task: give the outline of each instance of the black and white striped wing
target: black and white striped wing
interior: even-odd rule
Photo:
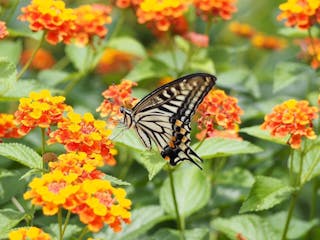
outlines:
[[[189,147],[190,143],[190,122],[197,108],[207,94],[215,84],[216,79],[213,75],[202,73],[198,73],[185,76],[167,84],[155,90],[141,100],[132,110],[131,116],[135,124],[135,129],[145,146],[150,150],[153,140],[159,149],[162,156],[167,160],[169,160],[171,165],[175,165],[179,162],[185,160],[190,160],[199,167],[192,157],[202,161],[200,157]]]

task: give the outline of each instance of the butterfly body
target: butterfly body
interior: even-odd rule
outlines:
[[[201,168],[199,164],[195,161],[202,162],[201,158],[190,148],[190,133],[191,129],[190,125],[192,117],[201,102],[214,85],[216,80],[215,76],[204,73],[198,73],[185,76],[173,81],[158,88],[146,96],[131,109],[123,108],[120,109],[124,116],[123,123],[129,128],[134,128],[138,135],[147,149],[151,149],[152,145],[152,141],[156,144],[163,158],[169,161],[170,165],[175,165],[181,161],[188,160],[192,162]]]

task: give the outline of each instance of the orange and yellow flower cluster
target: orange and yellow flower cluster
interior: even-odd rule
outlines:
[[[64,113],[71,110],[71,107],[64,103],[65,99],[63,96],[52,96],[48,90],[43,90],[39,92],[32,92],[28,98],[21,98],[19,103],[18,109],[15,113],[15,120],[19,125],[19,131],[22,135],[26,134],[36,127],[44,128],[48,128],[52,125],[55,125],[62,120]]]
[[[197,114],[199,114],[198,127],[201,131],[197,136],[198,139],[202,139],[206,137],[216,137],[235,138],[239,138],[238,135],[239,124],[241,123],[240,116],[243,112],[239,106],[236,98],[229,96],[222,90],[212,90],[204,99],[197,110]]]
[[[257,31],[251,26],[248,24],[246,24],[234,21],[229,26],[230,31],[240,37],[250,39],[252,45],[258,48],[260,48],[270,50],[280,50],[286,47],[286,42],[284,39],[277,37],[273,36],[269,36]]]
[[[22,136],[19,134],[17,125],[15,123],[14,119],[14,115],[10,114],[0,113],[0,139],[5,138],[18,138]]]
[[[84,152],[89,155],[89,157],[93,154],[99,154],[104,158],[105,163],[112,166],[116,164],[114,157],[116,151],[113,144],[109,138],[111,134],[111,130],[106,128],[106,122],[101,120],[95,120],[91,113],[85,113],[83,117],[81,115],[74,112],[69,112],[66,117],[61,120],[58,124],[58,129],[50,133],[50,139],[48,140],[48,144],[59,143],[63,144],[67,152]]]
[[[137,99],[133,97],[132,96],[132,87],[137,85],[137,83],[127,80],[123,80],[120,84],[111,86],[102,93],[103,97],[105,98],[97,110],[99,112],[100,112],[101,117],[107,117],[109,122],[112,124],[115,124],[119,122],[119,120],[122,116],[120,109],[121,106],[125,106],[129,108],[131,108],[137,103]]]
[[[299,53],[299,58],[301,58],[310,63],[311,67],[314,69],[318,69],[320,66],[320,39],[318,38],[308,38],[301,40],[297,40],[296,43],[300,46],[301,50],[300,55]]]
[[[209,20],[218,17],[222,18],[223,20],[227,20],[231,19],[233,13],[237,11],[237,9],[235,5],[236,0],[213,0],[215,1],[209,0],[193,0],[193,2],[199,15],[205,20]]]
[[[103,5],[84,5],[74,9],[70,8],[66,8],[64,1],[58,0],[50,0],[46,1],[38,0],[32,0],[31,4],[21,9],[23,14],[18,17],[22,21],[28,21],[30,24],[30,29],[33,31],[46,31],[46,40],[51,44],[55,44],[62,42],[69,44],[74,40],[76,44],[83,45],[88,44],[96,34],[100,38],[106,37],[107,31],[105,24],[111,23],[111,19],[110,15],[111,9]]]
[[[272,112],[265,116],[264,122],[260,127],[265,130],[270,130],[271,136],[281,137],[285,137],[289,135],[288,143],[292,148],[296,149],[300,147],[303,136],[309,139],[315,139],[316,137],[315,133],[312,127],[313,126],[312,121],[318,117],[317,113],[320,110],[316,107],[309,106],[309,102],[304,100],[298,101],[294,99],[289,99],[291,100],[286,101],[281,104],[274,107]]]
[[[11,231],[9,234],[9,240],[50,240],[52,239],[49,234],[48,234],[44,232],[40,229],[36,227],[29,227],[27,228],[20,228],[16,230]]]
[[[0,39],[4,39],[9,33],[7,30],[7,28],[5,22],[1,21],[0,22]]]
[[[182,16],[186,12],[188,5],[188,1],[178,0],[165,0],[161,1],[155,0],[142,0],[138,6],[136,13],[139,23],[144,24],[149,24],[150,27],[156,29],[160,31],[168,31],[171,26],[172,22],[176,19]]]
[[[38,70],[42,70],[52,68],[55,63],[56,62],[51,53],[48,51],[44,49],[40,48],[36,53],[29,67],[31,69]],[[23,50],[21,57],[20,56],[20,61],[21,65],[25,65],[31,57],[33,53],[33,50],[29,49],[28,49],[24,51]]]
[[[282,12],[278,15],[278,19],[279,21],[286,20],[285,25],[289,27],[293,27],[296,26],[300,28],[301,29],[308,29],[312,26],[317,23],[320,23],[320,1],[316,0],[289,0],[286,2],[281,4],[279,7]]]

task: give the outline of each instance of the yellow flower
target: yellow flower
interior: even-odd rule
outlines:
[[[43,230],[36,227],[30,227],[26,228],[21,228],[14,230],[9,233],[9,240],[51,240],[51,239],[50,235],[44,232],[43,231]]]

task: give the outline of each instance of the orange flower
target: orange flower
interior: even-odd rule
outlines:
[[[270,50],[278,50],[282,49],[286,46],[286,42],[283,39],[271,36],[267,36],[261,33],[258,33],[252,37],[251,42],[253,45],[254,46],[258,48],[262,48]]]
[[[18,131],[17,125],[15,123],[14,119],[14,115],[10,114],[0,113],[0,139],[3,138],[17,138],[21,137],[21,136]]]
[[[105,175],[100,171],[95,168],[98,167],[103,167],[104,163],[102,156],[99,154],[92,154],[89,157],[86,153],[82,152],[74,153],[76,152],[72,152],[60,155],[59,154],[58,161],[49,162],[49,166],[51,171],[57,170],[61,171],[65,175],[72,173],[78,174],[78,180],[81,182],[87,179],[92,179],[101,178]]]
[[[210,18],[220,17],[224,20],[228,20],[231,19],[233,13],[237,11],[237,9],[235,5],[236,0],[193,0],[193,2],[198,13],[206,21],[212,19]]]
[[[73,9],[66,8],[64,2],[60,0],[32,0],[31,4],[21,9],[22,13],[18,18],[22,21],[28,21],[30,24],[29,28],[33,31],[46,31],[46,40],[51,44],[56,44],[62,41],[67,44],[70,43],[72,36],[71,32],[76,28],[74,23],[76,16]]]
[[[43,230],[36,227],[24,227],[26,228],[21,228],[14,230],[9,233],[9,240],[27,240],[25,239],[32,240],[51,240],[51,239],[50,235],[44,232]]]
[[[93,232],[97,232],[102,228],[104,224],[108,224],[115,232],[121,231],[121,222],[130,223],[130,218],[131,216],[129,210],[131,206],[131,201],[125,198],[126,194],[125,190],[121,188],[116,188],[112,187],[109,181],[101,179],[95,179],[91,180],[86,180],[82,183],[79,196],[82,196],[77,198],[78,202],[76,207],[72,209],[72,212],[78,214],[81,222],[88,225],[88,229]]]
[[[255,29],[250,26],[249,24],[245,24],[234,21],[229,25],[229,27],[230,31],[237,35],[241,37],[247,38],[251,38],[255,33]]]
[[[302,137],[304,136],[310,139],[315,139],[316,137],[315,133],[312,128],[312,120],[317,118],[318,108],[316,107],[309,106],[309,102],[304,100],[298,101],[294,99],[291,99],[281,104],[274,107],[272,113],[265,116],[264,122],[260,127],[265,130],[270,130],[272,136],[280,137],[284,137],[290,135],[288,142],[292,148],[296,149],[300,147]]]
[[[116,6],[120,8],[124,8],[133,7],[137,6],[142,0],[116,0]]]
[[[302,40],[297,40],[296,43],[300,46],[301,50],[299,57],[307,61],[308,62],[310,62],[312,68],[317,69],[320,67],[320,40],[319,38],[315,38],[309,39],[311,38],[307,38]]]
[[[187,9],[188,5],[188,1],[178,0],[161,0],[163,1],[155,0],[142,0],[139,5],[136,11],[137,18],[139,23],[143,24],[147,23],[150,28],[162,32],[168,31],[172,25],[172,22],[176,19],[182,16]]]
[[[239,128],[238,124],[241,124],[240,116],[243,112],[241,108],[237,104],[237,99],[233,97],[228,96],[223,90],[211,90],[204,100],[199,106],[197,112],[200,116],[198,120],[198,127],[201,131],[197,136],[198,139],[202,139],[205,137],[218,137],[239,138],[237,134]]]
[[[105,74],[113,72],[124,72],[130,70],[132,67],[132,63],[135,57],[131,54],[126,52],[110,48],[107,48],[104,52],[97,66],[96,71],[97,73],[101,74]]]
[[[277,19],[280,21],[282,20],[286,20],[285,25],[289,27],[297,26],[302,29],[307,29],[311,27],[313,25],[317,23],[320,23],[320,1],[316,0],[289,0],[286,2],[281,4],[279,7],[282,12],[278,15]]]
[[[106,164],[113,166],[116,162],[114,156],[117,152],[113,144],[109,138],[112,131],[106,128],[106,122],[101,120],[95,120],[91,113],[85,113],[83,117],[79,114],[70,111],[67,115],[68,116],[58,123],[58,129],[50,133],[50,139],[48,140],[48,144],[59,143],[63,144],[68,152],[84,152],[91,158],[95,158],[95,154],[100,154],[103,158]]]
[[[80,45],[86,45],[91,42],[92,42],[93,36],[97,35],[98,37],[103,38],[105,37],[108,31],[105,25],[110,24],[112,20],[110,15],[111,11],[110,7],[100,4],[93,4],[91,5],[83,5],[75,9],[74,10],[74,14],[77,16],[75,22],[76,27],[73,34],[73,39],[74,37],[76,43]]]
[[[53,215],[57,213],[59,208],[63,207],[67,208],[69,204],[69,200],[71,196],[77,193],[80,187],[78,183],[78,175],[74,173],[69,173],[68,175],[64,175],[61,171],[57,170],[52,171],[52,172],[45,174],[40,178],[35,178],[30,182],[29,187],[32,188],[23,195],[25,200],[31,199],[32,204],[43,207],[43,215]]]
[[[9,33],[7,30],[6,25],[6,23],[2,21],[0,21],[0,39],[4,39]]]
[[[108,117],[108,122],[109,122],[114,125],[122,118],[122,115],[120,111],[120,107],[122,106],[126,106],[130,108],[131,108],[136,104],[137,100],[137,99],[131,96],[132,92],[132,87],[137,85],[137,83],[127,80],[123,80],[120,84],[116,85],[112,85],[102,93],[105,99],[97,109],[98,112],[100,112],[101,117]]]
[[[19,133],[23,135],[27,134],[31,130],[36,127],[44,128],[48,128],[52,125],[56,124],[62,120],[63,113],[71,110],[71,107],[64,103],[65,99],[63,96],[52,96],[48,90],[43,90],[38,93],[36,92],[31,92],[28,98],[21,98],[19,103],[18,109],[15,113],[16,122],[20,125],[19,128]]]
[[[37,70],[42,70],[51,68],[55,63],[55,60],[50,52],[40,48],[36,53],[31,63],[30,68]],[[34,50],[33,49],[27,50],[23,51],[23,52],[20,59],[20,63],[23,65],[25,65],[31,57],[32,54]]]
[[[209,43],[209,37],[207,35],[201,34],[194,32],[189,32],[183,36],[185,37],[185,38],[195,45],[199,47],[208,47]]]

